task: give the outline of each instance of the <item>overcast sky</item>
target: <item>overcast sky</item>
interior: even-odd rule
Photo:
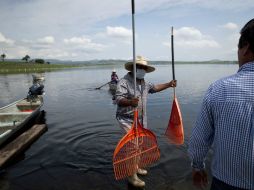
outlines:
[[[0,0],[0,53],[5,53],[8,58],[22,58],[27,54],[32,58],[56,59],[65,60],[116,59],[132,59],[131,0],[24,0]],[[254,17],[253,11],[254,7],[253,0],[140,0],[136,0],[136,11],[135,16],[136,26],[136,54],[145,56],[148,60],[170,60],[170,29],[173,25],[175,34],[175,60],[182,61],[197,61],[217,59],[224,60],[237,60],[237,44],[241,27],[248,21]]]

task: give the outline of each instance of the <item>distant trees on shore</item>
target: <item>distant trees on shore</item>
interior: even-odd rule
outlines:
[[[23,60],[21,61],[26,61],[28,64],[28,62],[38,64],[46,64],[44,63],[50,64],[50,62],[45,62],[45,60],[43,59],[39,59],[41,58],[30,60],[30,56],[28,55],[27,55],[21,59]]]
[[[28,63],[28,61],[30,58],[29,54],[28,56],[27,54],[26,56],[21,59],[25,61]]]
[[[2,61],[4,62],[4,60],[6,57],[7,56],[3,53],[1,56]]]
[[[44,64],[46,62],[42,59],[35,59],[34,62],[40,64]]]
[[[21,61],[25,61],[26,63],[37,64],[50,64],[50,62],[49,61],[45,61],[45,60],[40,58],[34,59],[30,59],[32,58],[28,55],[25,55],[21,60]],[[0,55],[0,58],[2,62],[7,62],[5,61],[10,62],[18,62],[16,63],[21,62],[17,60],[19,59],[15,59],[11,60],[13,59],[7,60],[5,60],[6,56],[6,54],[4,53]]]

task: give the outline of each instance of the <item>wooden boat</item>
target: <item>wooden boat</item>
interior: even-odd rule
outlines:
[[[33,119],[40,113],[40,109],[43,104],[43,101],[42,96],[36,96],[38,97],[32,99],[28,98],[26,98],[19,100],[4,107],[0,108],[0,146],[4,144],[6,142],[19,131],[27,125],[29,121]]]
[[[113,82],[114,83],[110,82],[109,85],[109,91],[113,94],[111,95],[115,95],[117,87],[117,83]]]
[[[36,83],[45,81],[45,76],[42,74],[33,74],[32,77],[33,79],[33,83]]]

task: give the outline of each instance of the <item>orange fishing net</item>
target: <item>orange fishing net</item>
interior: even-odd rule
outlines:
[[[137,172],[138,168],[143,168],[153,163],[158,160],[160,156],[160,152],[158,148],[156,137],[151,131],[142,127],[138,120],[138,112],[136,109],[134,112],[134,122],[131,129],[119,142],[114,152],[113,159],[113,164],[115,176],[117,180],[130,176]]]
[[[182,118],[180,108],[176,96],[173,101],[171,113],[170,118],[168,125],[168,129],[167,127],[165,134],[166,136],[170,141],[172,143],[178,145],[180,145],[184,143],[184,134]]]

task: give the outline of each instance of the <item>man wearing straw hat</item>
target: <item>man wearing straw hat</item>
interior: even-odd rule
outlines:
[[[114,69],[112,70],[111,79],[111,83],[115,83],[116,84],[117,83],[119,79],[117,73],[116,75],[116,70]]]
[[[116,96],[117,109],[116,116],[121,128],[122,128],[127,132],[130,130],[133,122],[133,107],[137,107],[140,115],[141,121],[140,121],[144,128],[147,128],[147,124],[146,107],[147,97],[148,93],[155,93],[166,89],[170,87],[176,87],[176,80],[173,80],[167,83],[155,85],[149,82],[144,80],[146,73],[154,72],[155,68],[149,65],[145,58],[141,56],[137,56],[136,61],[136,80],[137,86],[136,93],[136,97],[134,97],[134,83],[133,66],[133,62],[127,62],[125,65],[125,69],[129,71],[118,83],[117,87]],[[135,174],[128,178],[129,183],[137,187],[141,187],[145,186],[145,182],[138,178],[137,174]],[[139,168],[137,173],[141,175],[146,175],[147,171]]]

